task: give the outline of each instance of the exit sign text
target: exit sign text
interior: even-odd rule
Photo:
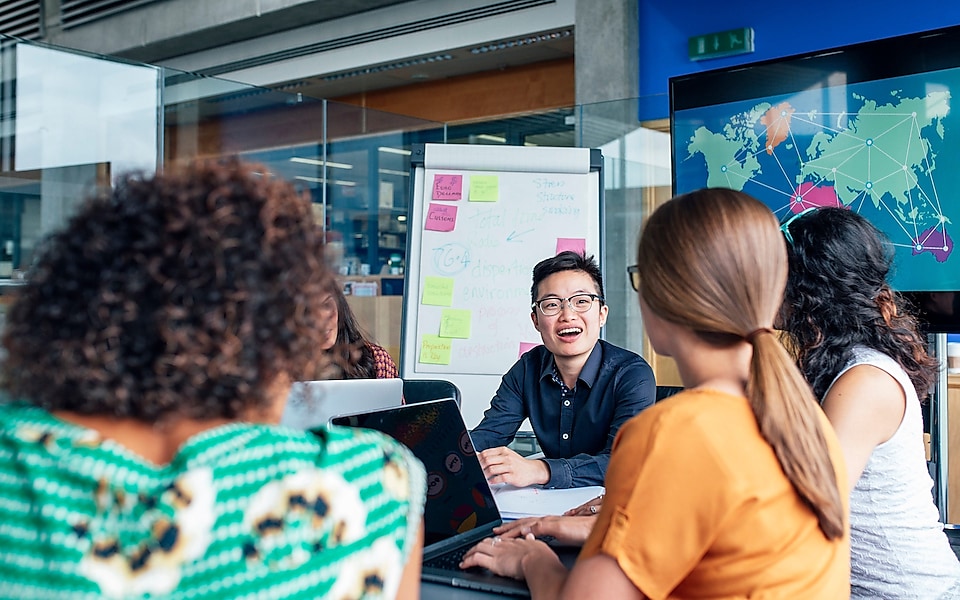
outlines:
[[[693,61],[750,53],[754,52],[754,40],[753,29],[749,27],[696,36],[688,38],[688,58]]]

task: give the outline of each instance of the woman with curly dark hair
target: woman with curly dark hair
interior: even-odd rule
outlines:
[[[927,397],[936,376],[937,362],[928,355],[916,322],[887,281],[892,262],[892,250],[880,232],[860,214],[841,208],[822,208],[791,218],[781,227],[788,245],[789,275],[781,321],[798,356],[799,365],[836,430],[846,457],[851,488],[851,581],[853,598],[954,598],[960,596],[960,567],[944,533],[931,494],[932,483],[925,461],[920,400]]]
[[[320,347],[324,351],[330,367],[329,372],[321,372],[324,378],[347,379],[395,378],[399,376],[397,367],[392,357],[384,348],[372,342],[357,320],[338,282],[332,279],[322,304],[329,313],[331,326],[325,332],[325,337]]]
[[[88,201],[64,229],[49,238],[9,313],[2,343],[9,356],[2,365],[3,387],[12,400],[0,404],[0,574],[1,594],[13,597],[320,597],[357,598],[378,589],[387,597],[415,595],[419,587],[423,469],[406,449],[382,435],[351,429],[291,430],[277,426],[291,383],[317,370],[316,350],[328,325],[322,302],[331,277],[323,263],[321,239],[307,200],[259,168],[228,161],[199,163],[155,175],[132,175]]]

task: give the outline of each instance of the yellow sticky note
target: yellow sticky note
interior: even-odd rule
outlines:
[[[446,277],[427,276],[425,279],[421,303],[425,305],[444,306],[452,306],[453,302],[454,283],[454,279]]]
[[[471,321],[472,311],[464,309],[444,309],[441,314],[440,330],[439,335],[444,338],[461,338],[466,339],[470,337],[471,331]]]
[[[452,343],[450,339],[445,339],[435,335],[423,335],[421,339],[420,357],[419,362],[425,364],[449,365],[451,358],[451,349]]]
[[[499,200],[499,177],[496,175],[472,175],[470,178],[470,188],[468,200],[474,202],[495,202]]]

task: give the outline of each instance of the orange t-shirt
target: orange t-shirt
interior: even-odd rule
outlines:
[[[687,390],[641,413],[623,425],[615,442],[605,480],[606,494],[598,521],[582,551],[581,559],[600,553],[614,557],[625,574],[648,598],[741,598],[838,599],[850,597],[849,523],[844,537],[829,542],[818,527],[816,516],[801,500],[783,472],[770,445],[762,438],[747,399],[712,390]],[[820,416],[846,508],[848,495],[845,468],[837,439],[825,416]]]

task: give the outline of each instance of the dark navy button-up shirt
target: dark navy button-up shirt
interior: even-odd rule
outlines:
[[[560,488],[602,485],[614,439],[619,429],[628,419],[655,402],[656,385],[652,369],[641,356],[599,339],[581,372],[574,390],[566,389],[557,376],[553,355],[542,345],[528,350],[505,375],[481,422],[470,434],[477,451],[510,444],[524,419],[528,417],[552,475],[545,487]]]

